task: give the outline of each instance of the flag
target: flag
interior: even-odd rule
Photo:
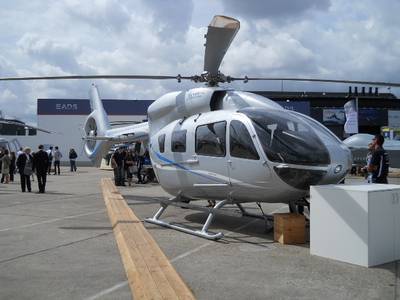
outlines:
[[[346,121],[344,125],[344,131],[349,134],[358,133],[358,115],[357,100],[350,100],[344,104],[345,115],[346,117]]]

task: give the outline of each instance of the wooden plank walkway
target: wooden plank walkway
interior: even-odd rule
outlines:
[[[102,178],[101,185],[104,199],[117,243],[122,259],[132,293],[133,299],[195,299],[195,297],[171,264],[168,259],[155,241],[128,205],[113,183],[111,179],[107,178]]]

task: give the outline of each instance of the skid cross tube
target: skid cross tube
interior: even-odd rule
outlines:
[[[261,215],[249,212],[239,203],[236,203],[243,217],[244,216],[248,217],[257,218],[263,220],[268,219],[268,221],[273,221],[274,219],[273,215],[267,215],[269,214]]]
[[[152,218],[145,219],[146,222],[173,229],[186,233],[212,240],[218,240],[224,236],[222,232],[214,233],[210,233],[208,230],[216,214],[220,208],[229,203],[229,200],[223,200],[218,202],[213,208],[209,209],[209,214],[206,221],[203,226],[201,230],[195,230],[185,227],[181,225],[173,224],[160,220],[161,216],[170,204],[174,203],[176,205],[180,198],[171,198],[168,202],[164,201],[160,203],[161,207],[155,214]]]

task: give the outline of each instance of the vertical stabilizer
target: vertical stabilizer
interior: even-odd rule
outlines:
[[[104,109],[97,87],[93,84],[90,91],[90,105],[92,111],[86,119],[84,126],[85,135],[86,140],[84,148],[86,154],[92,161],[96,165],[100,165],[101,159],[107,152],[112,143],[105,141],[99,141],[94,138],[99,136],[103,137],[107,136],[107,132],[110,128],[109,120],[106,112]]]
[[[90,105],[92,113],[91,114],[95,115],[97,120],[97,126],[98,130],[104,132],[109,129],[110,129],[110,125],[108,117],[106,112],[104,109],[103,104],[100,97],[99,92],[96,85],[93,84],[90,90],[89,97],[90,95]]]

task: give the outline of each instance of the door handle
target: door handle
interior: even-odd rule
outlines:
[[[194,164],[199,163],[199,160],[197,159],[188,159],[188,160],[181,162],[183,163],[190,164]]]
[[[275,168],[282,169],[289,168],[289,166],[285,164],[280,164],[276,166],[275,167]]]

